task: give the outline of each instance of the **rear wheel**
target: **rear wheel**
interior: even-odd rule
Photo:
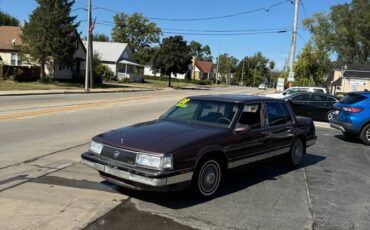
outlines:
[[[220,185],[221,181],[223,177],[223,171],[221,165],[220,160],[213,158],[208,158],[201,161],[194,174],[192,184],[193,191],[200,197],[210,197],[216,193]]]
[[[366,124],[368,125],[365,125],[361,131],[360,138],[364,144],[369,145],[370,145],[370,124]]]
[[[288,158],[288,163],[291,165],[295,167],[299,166],[302,162],[304,154],[304,149],[305,147],[303,141],[300,139],[296,139],[293,144],[289,153]]]

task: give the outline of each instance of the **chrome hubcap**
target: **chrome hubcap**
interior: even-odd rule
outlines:
[[[292,152],[292,160],[294,164],[299,164],[301,162],[303,155],[303,145],[301,141],[296,141],[293,147]]]
[[[368,141],[370,141],[370,129],[367,130],[365,135]]]
[[[219,185],[220,181],[220,175],[221,171],[219,165],[216,161],[212,160],[205,163],[200,171],[198,181],[198,185],[200,190],[203,195],[210,195],[214,193],[217,189]]]
[[[327,116],[327,119],[330,121],[333,117],[334,112],[329,112]]]

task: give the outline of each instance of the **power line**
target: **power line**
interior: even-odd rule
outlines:
[[[184,29],[166,28],[161,28],[161,29],[169,31],[173,31],[188,32],[207,32],[214,33],[231,32],[258,32],[274,30],[291,30],[291,28],[283,27],[279,27],[281,28],[273,28],[255,29],[247,29],[229,30],[208,30],[190,29]]]
[[[280,33],[284,33],[290,31],[292,30],[290,29],[285,28],[281,29],[266,29],[246,30],[225,30],[213,31],[213,32],[205,30],[190,30],[172,29],[172,31],[165,28],[162,28],[162,33],[167,34],[191,35],[204,35],[213,36],[240,35],[250,35],[265,34]],[[112,27],[114,26],[114,23],[105,21],[101,22],[96,22],[96,24],[101,25]]]
[[[183,32],[181,33],[169,31],[164,31],[161,33],[167,34],[171,34],[188,35],[198,35],[215,36],[219,36],[236,35],[252,35],[265,34],[282,33],[288,32],[288,30],[281,30],[279,31],[270,31],[258,32],[254,32],[236,33],[191,33]]]
[[[302,39],[304,43],[308,43],[306,41],[300,33],[301,32],[297,32],[297,33],[301,39]]]
[[[261,11],[268,12],[273,8],[283,4],[287,2],[291,2],[291,0],[284,0],[267,6],[251,10],[236,13],[232,14],[217,16],[208,17],[204,18],[170,18],[150,17],[146,17],[151,20],[164,21],[199,21],[214,20],[218,19],[229,18],[243,15],[257,12]],[[104,7],[96,7],[91,10],[102,10],[113,13],[117,14],[121,12]],[[73,11],[81,10],[85,10],[82,8],[78,8]]]

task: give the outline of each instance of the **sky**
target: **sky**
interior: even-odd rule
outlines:
[[[216,57],[221,53],[227,53],[241,60],[244,56],[250,56],[259,51],[265,56],[276,63],[276,69],[282,69],[289,53],[291,41],[291,30],[284,33],[260,33],[264,31],[279,31],[293,28],[294,5],[290,1],[284,0],[190,0],[183,1],[167,0],[92,0],[93,9],[93,17],[101,24],[97,24],[94,31],[110,35],[112,27],[114,12],[124,12],[128,14],[138,12],[149,18],[159,26],[164,32],[162,37],[174,35],[167,32],[183,35],[184,39],[189,42],[194,40],[211,47],[212,56]],[[302,27],[302,20],[318,12],[329,12],[331,6],[348,2],[348,0],[300,0],[299,11],[299,18],[296,55],[301,51],[304,45],[310,38],[310,33]],[[35,0],[0,0],[0,9],[16,17],[21,21],[27,21],[30,15],[37,5]],[[87,8],[87,0],[76,0],[73,9],[73,15],[77,15],[77,21],[81,21],[78,31],[82,33],[82,37],[86,34],[87,26],[87,11],[80,8]],[[209,18],[235,14],[248,11],[252,12],[230,17],[226,17],[209,20],[185,21],[174,20],[170,21],[159,20],[154,18],[177,19],[190,19]],[[240,30],[237,32],[220,32],[234,35],[211,35],[214,30],[221,31]],[[201,33],[205,35],[184,34],[186,33]],[[268,10],[261,10],[263,8]]]

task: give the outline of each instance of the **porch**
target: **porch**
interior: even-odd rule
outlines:
[[[132,62],[127,60],[122,60],[117,63],[117,80],[119,80],[130,79],[127,81],[134,82],[141,82],[142,80],[144,70],[144,66],[137,63]]]

